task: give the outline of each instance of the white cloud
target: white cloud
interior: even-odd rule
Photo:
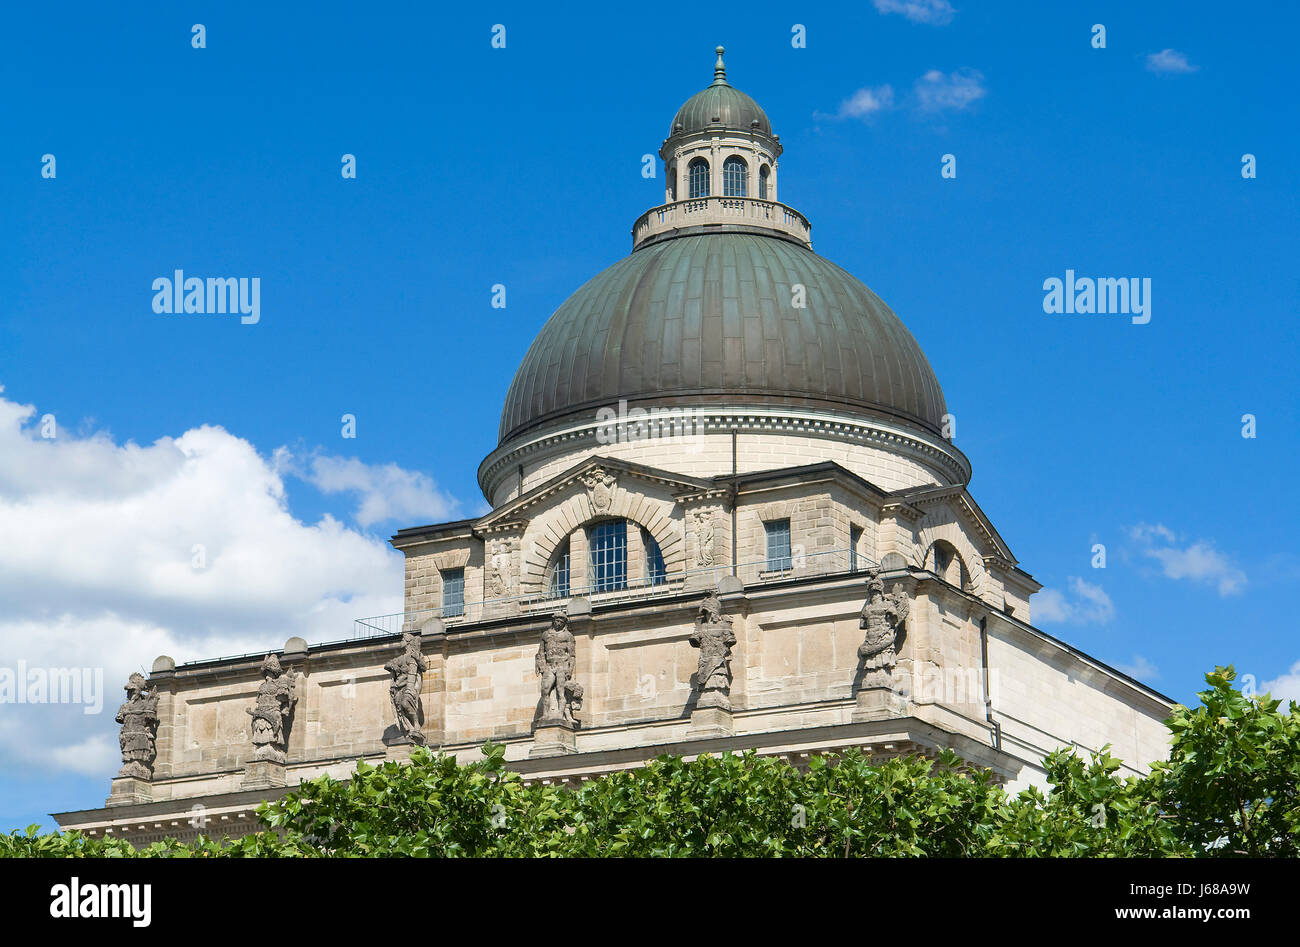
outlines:
[[[1148,54],[1145,67],[1150,71],[1163,74],[1182,74],[1194,72],[1199,68],[1190,64],[1185,54],[1169,47],[1159,52]]]
[[[936,70],[927,71],[915,84],[915,92],[919,108],[925,112],[957,111],[964,110],[986,95],[982,74],[976,70],[962,69],[949,74]]]
[[[1294,701],[1300,705],[1300,661],[1296,661],[1287,672],[1274,679],[1262,683],[1259,687],[1260,692],[1267,692],[1273,697],[1282,701],[1284,710],[1288,701]]]
[[[1135,654],[1131,663],[1115,665],[1118,670],[1137,680],[1149,682],[1159,678],[1159,672],[1155,665],[1143,656]]]
[[[102,712],[88,717],[82,705],[0,704],[0,771],[15,768],[101,772],[107,780],[118,764],[114,716],[129,672],[148,668],[159,653],[181,661],[278,649],[294,634],[316,643],[350,637],[354,618],[402,610],[403,558],[381,538],[350,527],[328,514],[311,524],[289,511],[284,475],[295,463],[285,450],[265,458],[248,442],[216,426],[203,425],[147,445],[117,442],[106,432],[77,437],[61,425],[54,440],[41,438],[35,408],[0,397],[0,649],[0,668],[103,668]],[[351,491],[359,495],[358,522],[367,525],[393,518],[435,518],[457,506],[423,474],[316,454],[306,466],[307,479],[324,492]]]
[[[1111,599],[1101,587],[1087,582],[1078,577],[1068,576],[1069,595],[1055,589],[1044,589],[1034,596],[1032,613],[1036,622],[1041,624],[1046,623],[1104,624],[1112,620],[1115,612]]]
[[[848,118],[867,119],[878,112],[892,108],[894,104],[894,92],[892,86],[887,84],[875,87],[863,87],[841,103],[838,111],[832,114],[815,113],[816,118],[844,119]]]
[[[413,525],[449,520],[460,514],[460,507],[456,501],[437,489],[432,479],[423,473],[406,470],[394,464],[368,465],[355,458],[341,458],[317,454],[310,458],[307,470],[299,475],[325,493],[351,492],[358,494],[358,507],[353,516],[363,528],[385,521],[399,521]]]
[[[1235,565],[1208,540],[1199,540],[1189,545],[1180,547],[1175,533],[1161,524],[1143,524],[1129,528],[1129,536],[1138,543],[1143,554],[1159,562],[1166,577],[1177,580],[1186,579],[1216,586],[1220,597],[1240,593],[1248,581],[1245,573]]]
[[[940,25],[950,22],[956,12],[948,0],[874,0],[874,5],[877,11],[883,14],[900,14],[912,22]]]

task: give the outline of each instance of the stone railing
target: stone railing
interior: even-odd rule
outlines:
[[[777,202],[744,197],[718,197],[714,196],[677,201],[650,209],[635,222],[632,233],[634,250],[660,236],[686,228],[732,225],[772,230],[811,247],[811,226],[803,215],[789,206]]]

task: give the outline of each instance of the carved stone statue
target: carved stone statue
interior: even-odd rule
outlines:
[[[272,653],[263,660],[262,669],[263,680],[259,686],[255,706],[246,710],[251,717],[252,741],[255,746],[254,759],[282,763],[286,761],[288,723],[297,699],[295,691],[295,674],[284,672],[277,657]]]
[[[715,547],[715,541],[716,531],[712,512],[707,510],[698,510],[694,514],[696,545],[696,564],[705,568],[713,566],[716,560]]]
[[[421,728],[419,718],[423,674],[428,668],[421,651],[419,636],[405,632],[402,637],[403,649],[401,654],[384,665],[385,670],[391,674],[390,695],[395,711],[398,731],[402,737],[414,744],[422,746],[427,745],[427,739]]]
[[[860,627],[866,631],[865,640],[858,650],[859,656],[863,658],[865,671],[863,682],[864,687],[891,687],[893,670],[897,663],[896,651],[910,606],[907,594],[897,587],[886,594],[878,567],[867,570],[868,597],[861,611]]]
[[[732,678],[730,666],[731,650],[737,640],[732,627],[731,619],[722,614],[720,601],[716,590],[710,590],[700,604],[694,630],[688,642],[700,651],[697,670],[692,681],[701,693],[696,706],[700,708],[717,707],[730,710],[729,690]]]
[[[156,693],[150,690],[147,680],[139,673],[132,673],[126,685],[127,701],[118,710],[115,719],[121,725],[120,742],[123,765],[118,773],[118,777],[134,777],[150,781],[156,752],[155,740],[159,717],[157,711],[158,698]]]
[[[575,663],[575,639],[568,627],[568,617],[561,612],[552,616],[551,625],[543,633],[536,657],[536,670],[540,677],[540,698],[538,712],[538,722],[576,724],[574,712],[580,709],[583,687],[572,680]]]

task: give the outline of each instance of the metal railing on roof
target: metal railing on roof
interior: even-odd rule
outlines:
[[[722,578],[734,574],[747,589],[793,579],[849,575],[864,571],[876,563],[848,549],[835,549],[814,553],[793,552],[790,556],[779,559],[765,559],[739,564],[735,567],[721,565],[670,572],[657,578],[623,583],[616,587],[572,587],[562,596],[539,593],[466,602],[462,605],[415,610],[354,620],[352,640],[388,636],[418,629],[431,619],[439,619],[449,628],[458,628],[493,619],[548,614],[563,609],[572,598],[586,597],[595,607],[669,597],[686,592],[702,592],[715,587]]]

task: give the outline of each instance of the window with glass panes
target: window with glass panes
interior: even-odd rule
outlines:
[[[698,198],[708,197],[710,193],[709,170],[708,162],[702,158],[695,158],[688,167],[689,197],[693,199]]]
[[[667,581],[665,564],[659,545],[647,529],[641,528],[641,536],[646,558],[646,576],[649,583],[653,585],[663,584]]]
[[[784,519],[765,522],[767,553],[767,570],[787,570],[792,568],[790,519]]]
[[[456,617],[464,615],[464,569],[452,569],[442,572],[442,595],[443,617]]]
[[[739,197],[747,197],[747,163],[738,156],[730,156],[724,163],[723,175],[724,191],[724,196]]]
[[[570,593],[570,543],[567,538],[557,552],[552,563],[549,580],[549,593],[551,597],[567,597]]]
[[[851,527],[850,532],[849,567],[851,572],[856,572],[858,569],[858,547],[862,534],[862,529],[859,527]]]
[[[610,591],[627,588],[627,524],[622,520],[597,523],[589,532],[590,564],[590,585],[594,592]]]
[[[764,165],[760,168],[759,179],[759,198],[763,200],[768,199],[768,186],[769,170],[768,166]]]

